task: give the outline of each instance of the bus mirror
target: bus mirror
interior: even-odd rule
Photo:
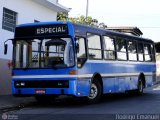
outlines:
[[[5,41],[4,44],[4,53],[6,56],[8,49],[8,44],[5,43],[11,40],[13,42],[14,39],[9,39]]]
[[[155,48],[157,53],[160,53],[160,42],[156,42],[158,43],[155,43]]]
[[[6,56],[8,49],[8,44],[4,44],[4,53]]]

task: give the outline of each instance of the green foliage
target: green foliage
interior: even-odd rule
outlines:
[[[87,18],[83,15],[76,17],[68,17],[68,14],[66,13],[58,13],[57,17],[57,21],[68,21],[79,24],[84,24],[92,26],[95,26],[101,28],[108,28],[106,27],[108,26],[103,23],[98,23],[98,20],[96,19],[94,19],[90,16],[87,17]]]
[[[68,19],[68,13],[64,13],[60,12],[62,13],[58,13],[57,17],[57,21],[67,21]]]

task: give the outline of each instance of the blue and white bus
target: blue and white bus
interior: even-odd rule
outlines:
[[[79,97],[86,97],[89,102],[97,102],[103,94],[108,93],[127,92],[125,91],[135,90],[139,94],[143,94],[143,89],[153,85],[156,80],[155,48],[154,42],[152,40],[116,32],[109,30],[105,30],[89,26],[81,25],[68,22],[44,22],[38,23],[23,24],[16,27],[14,40],[13,38],[13,60],[12,83],[12,91],[14,96],[35,96],[36,99],[40,101],[55,98],[60,95],[69,95]],[[7,51],[7,45],[5,45],[5,54]]]

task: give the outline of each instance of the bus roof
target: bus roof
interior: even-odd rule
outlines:
[[[149,42],[153,43],[153,41],[151,39],[145,38],[140,37],[127,34],[121,32],[117,32],[112,30],[110,30],[99,28],[92,26],[83,25],[72,23],[75,29],[75,31],[76,31],[80,32],[78,33],[83,35],[87,32],[96,33],[94,34],[98,33],[96,34],[106,35],[110,35],[120,37],[125,37],[127,39],[132,39],[135,40],[133,39],[137,40]]]
[[[110,35],[120,37],[125,37],[127,39],[132,39],[149,42],[153,43],[154,42],[150,39],[140,37],[126,34],[121,32],[112,31],[112,30],[103,29],[92,26],[85,25],[73,23],[68,21],[67,22],[61,21],[57,21],[53,22],[41,22],[33,23],[21,24],[17,26],[17,28],[20,27],[31,27],[50,25],[67,24],[69,26],[73,26],[74,30],[76,35],[79,35],[86,36],[87,31],[88,33],[92,33],[104,35]]]
[[[57,21],[52,21],[48,22],[40,22],[30,23],[20,24],[15,27],[29,27],[34,26],[47,25],[61,24],[64,24],[71,23],[71,22]]]

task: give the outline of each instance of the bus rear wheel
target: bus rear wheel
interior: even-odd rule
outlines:
[[[100,83],[96,78],[95,80],[93,80],[92,84],[91,82],[90,94],[87,98],[88,102],[91,103],[96,103],[100,100],[102,93],[102,87]]]

